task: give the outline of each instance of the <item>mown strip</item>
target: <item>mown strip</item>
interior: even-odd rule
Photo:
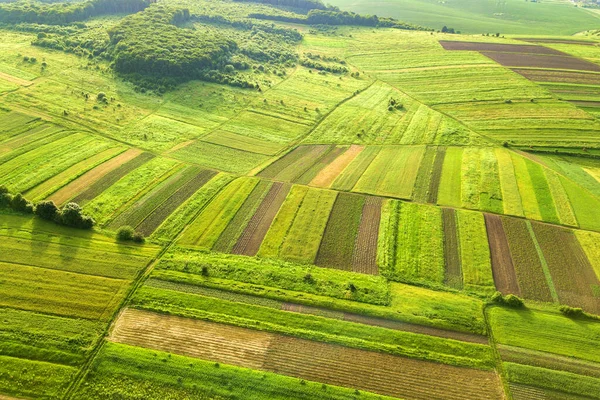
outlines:
[[[450,208],[443,208],[442,212],[444,239],[445,271],[444,284],[457,289],[462,289],[463,285],[463,277],[460,256],[460,244],[458,234],[457,219],[455,210]]]

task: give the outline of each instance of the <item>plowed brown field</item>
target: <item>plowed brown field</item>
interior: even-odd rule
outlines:
[[[559,55],[564,55],[566,54],[557,50],[542,46],[525,44],[521,45],[496,43],[471,42],[455,41],[442,41],[439,42],[445,50],[471,51],[486,52],[498,52],[517,53],[536,54]]]
[[[492,262],[493,275],[496,289],[504,294],[510,294],[521,295],[516,276],[507,238],[503,226],[502,219],[499,215],[484,214]]]
[[[375,197],[369,197],[365,202],[360,222],[353,255],[352,258],[352,270],[355,272],[377,275],[379,273],[376,261],[377,251],[377,244],[381,215],[382,199]]]

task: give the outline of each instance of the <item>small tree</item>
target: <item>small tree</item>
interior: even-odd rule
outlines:
[[[117,240],[122,241],[129,241],[133,240],[135,233],[134,229],[130,226],[124,226],[120,228],[119,229],[117,233]]]
[[[67,226],[72,227],[83,229],[91,229],[95,222],[92,218],[83,214],[81,207],[77,204],[71,202],[64,206],[62,210],[58,213],[56,218],[57,222]]]
[[[58,207],[57,207],[53,201],[43,201],[36,204],[35,214],[42,218],[42,219],[54,221],[59,211]]]

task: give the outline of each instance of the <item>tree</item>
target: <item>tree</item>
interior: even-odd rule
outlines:
[[[35,214],[42,218],[42,219],[54,221],[59,211],[59,209],[53,201],[43,201],[36,204]]]
[[[27,200],[19,193],[12,198],[11,203],[11,208],[16,211],[20,212],[29,213],[33,213],[34,209],[33,204],[31,203]]]
[[[117,233],[117,240],[122,241],[129,241],[133,240],[135,233],[134,229],[130,226],[124,226],[120,228],[119,229]]]
[[[81,208],[78,204],[71,202],[64,206],[62,210],[57,215],[57,222],[67,226],[83,229],[91,229],[95,222],[92,218],[83,214]]]

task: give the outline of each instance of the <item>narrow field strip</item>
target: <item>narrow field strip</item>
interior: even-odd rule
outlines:
[[[341,155],[348,149],[348,147],[334,146],[330,151],[326,153],[322,156],[315,160],[314,164],[295,180],[296,183],[303,184],[309,184],[320,172]]]
[[[276,180],[289,182],[293,182],[300,178],[305,173],[314,165],[318,162],[335,148],[329,145],[316,145],[314,146],[301,146],[279,160],[272,164],[257,175],[264,177],[271,177]],[[312,179],[307,178],[308,182]]]
[[[231,252],[234,247],[243,233],[250,220],[256,212],[257,209],[263,201],[265,197],[269,192],[273,183],[262,179],[254,188],[235,215],[228,224],[215,243],[212,250],[227,253]]]
[[[444,284],[456,289],[462,289],[463,285],[463,276],[461,264],[460,249],[460,245],[458,233],[457,219],[455,210],[450,208],[443,208],[442,212],[444,239],[445,269]]]
[[[75,179],[121,153],[126,149],[122,147],[112,147],[89,158],[85,159],[36,186],[25,193],[26,197],[32,201],[37,201],[45,198],[52,193],[56,193],[57,189],[65,186]]]
[[[513,294],[521,297],[521,294],[511,255],[507,238],[503,226],[502,217],[490,214],[484,214],[485,221],[491,257],[494,282],[497,290],[504,294]]]
[[[232,250],[232,254],[238,254],[252,256],[256,255],[274,219],[285,200],[292,186],[275,181],[248,222],[244,230]]]
[[[129,309],[123,312],[110,336],[112,341],[182,354],[188,354],[208,360],[264,370],[314,381],[343,386],[411,399],[431,399],[432,390],[436,398],[447,399],[461,398],[467,393],[485,393],[486,398],[502,398],[497,375],[492,372],[457,367],[344,347],[247,329]]]
[[[431,186],[431,181],[433,174],[433,169],[437,151],[436,147],[427,147],[420,166],[415,183],[413,195],[413,200],[422,203],[426,203],[430,196],[429,190]]]
[[[361,217],[353,253],[352,258],[352,271],[354,272],[378,275],[379,271],[377,264],[377,245],[381,220],[381,211],[383,204],[383,199],[376,197],[367,197],[362,210]]]
[[[433,204],[437,204],[439,188],[440,185],[444,162],[446,154],[446,147],[438,147],[432,169],[432,173],[430,178],[428,192],[427,200],[426,201]]]
[[[45,139],[63,130],[61,127],[56,126],[46,123],[42,123],[8,139],[0,142],[0,155],[15,151],[38,141]]]
[[[148,215],[145,218],[135,229],[146,236],[150,236],[172,213],[212,179],[217,173],[216,171],[202,170],[194,177],[188,181]]]
[[[335,180],[350,163],[364,150],[365,146],[351,145],[347,150],[319,172],[309,184],[313,186],[325,188],[329,188]]]
[[[351,191],[355,186],[358,181],[376,157],[381,149],[378,145],[364,148],[348,165],[334,181],[330,186],[331,188],[344,191]]]
[[[130,149],[89,171],[52,194],[49,199],[60,205],[65,203],[71,199],[81,196],[80,201],[88,196],[81,195],[97,185],[99,187],[106,187],[110,186],[111,182],[116,182],[121,176],[126,175],[128,162],[132,161],[142,154],[142,151],[137,149]]]
[[[328,220],[315,261],[315,264],[319,266],[328,267],[345,270],[352,270],[352,258],[354,251],[363,209],[365,202],[365,197],[346,193],[339,193],[337,196]]]

